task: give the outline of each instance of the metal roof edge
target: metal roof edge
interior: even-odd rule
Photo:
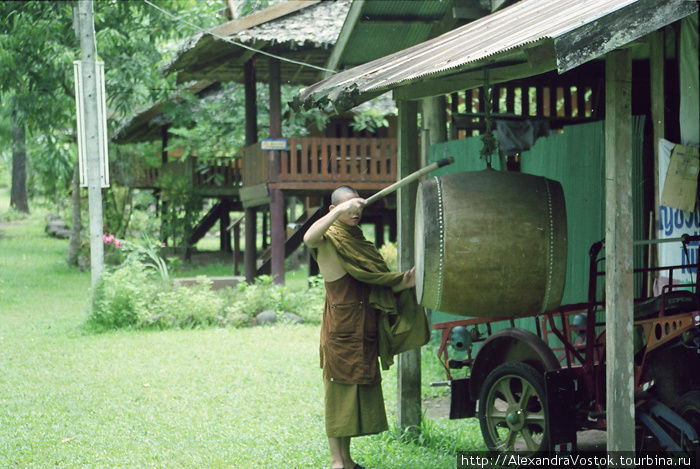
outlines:
[[[557,36],[554,41],[558,73],[563,73],[604,55],[609,52],[632,42],[652,32],[698,11],[697,2],[672,0],[638,0],[599,18],[569,30]],[[634,15],[629,14],[634,8]]]

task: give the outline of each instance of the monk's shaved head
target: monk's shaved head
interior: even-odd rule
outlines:
[[[335,206],[351,198],[360,197],[357,191],[351,187],[346,185],[343,185],[334,190],[331,196],[331,204]]]

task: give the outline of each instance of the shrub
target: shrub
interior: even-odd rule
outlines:
[[[225,307],[223,298],[211,291],[211,281],[201,276],[196,286],[184,287],[172,287],[161,290],[156,295],[153,303],[138,319],[137,326],[142,327],[173,328],[177,327],[186,328],[212,325],[224,323]]]
[[[378,250],[386,262],[388,267],[390,271],[397,271],[397,248],[395,243],[387,242],[382,245],[382,247]]]
[[[322,280],[311,277],[308,287],[296,289],[272,284],[270,276],[259,277],[254,284],[240,284],[236,287],[217,292],[210,289],[212,282],[201,276],[196,286],[174,287],[162,270],[155,268],[159,263],[137,251],[132,251],[121,266],[104,274],[95,290],[92,308],[87,324],[91,329],[100,331],[127,327],[138,328],[187,328],[213,326],[227,326],[240,327],[249,325],[252,317],[265,310],[271,310],[281,313],[289,312],[301,316],[306,322],[319,323],[322,312],[324,293]]]
[[[88,325],[98,330],[111,329],[134,326],[139,322],[139,317],[146,314],[155,297],[159,287],[153,280],[153,275],[135,258],[129,258],[116,270],[104,272],[94,290],[92,308],[88,321]]]

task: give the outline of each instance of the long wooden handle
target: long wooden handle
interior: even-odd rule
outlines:
[[[453,163],[455,159],[451,156],[440,160],[416,171],[371,196],[367,200],[367,205],[371,204],[395,191],[400,188],[435,170],[439,168]]]

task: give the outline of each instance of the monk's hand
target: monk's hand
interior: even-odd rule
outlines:
[[[336,210],[340,213],[361,213],[363,208],[366,206],[367,202],[365,199],[358,197],[344,201],[336,206]]]
[[[412,268],[404,272],[400,283],[396,285],[393,289],[394,292],[398,292],[410,288],[415,287],[415,267]]]
[[[415,287],[416,283],[415,274],[415,266],[410,269],[404,272],[403,282],[404,280],[406,287],[406,288],[410,288]]]

